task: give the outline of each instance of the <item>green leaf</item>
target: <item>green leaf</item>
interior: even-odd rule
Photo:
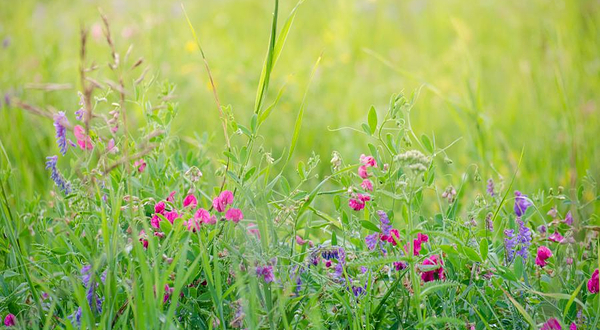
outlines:
[[[381,231],[376,225],[369,221],[363,220],[360,221],[362,227],[372,231],[378,232],[382,232]]]
[[[514,272],[514,273],[517,279],[519,280],[522,278],[523,274],[523,269],[524,265],[522,257],[519,255],[517,255],[514,261],[514,266],[513,264]]]
[[[481,258],[474,249],[467,246],[463,246],[463,251],[466,256],[471,260],[475,262],[482,262],[482,260]]]
[[[368,124],[364,123],[361,126],[364,132],[368,135],[372,135],[371,130],[371,129]]]
[[[252,133],[256,133],[258,118],[257,114],[254,114],[251,119],[251,129]]]
[[[297,170],[299,175],[300,175],[300,177],[303,181],[305,178],[305,165],[301,160],[298,164]]]
[[[332,231],[332,237],[331,242],[332,246],[336,246],[337,244],[337,236],[335,231]]]
[[[421,140],[426,150],[430,152],[431,153],[433,153],[434,149],[431,141],[427,135],[424,134],[421,136]]]
[[[530,325],[532,329],[535,329],[536,327],[535,323],[533,319],[526,311],[523,307],[523,306],[518,303],[503,287],[500,287],[500,288],[513,304],[525,319]]]
[[[481,257],[484,261],[488,259],[487,258],[489,251],[489,244],[487,239],[485,237],[480,243],[480,244],[479,248]]]
[[[370,128],[370,132],[372,136],[375,132],[377,128],[378,119],[377,118],[377,113],[373,105],[371,107],[368,114],[368,124]]]

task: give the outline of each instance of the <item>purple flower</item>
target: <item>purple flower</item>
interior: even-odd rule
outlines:
[[[487,192],[490,196],[494,197],[495,196],[494,187],[494,183],[492,179],[490,178],[487,183]]]
[[[514,230],[510,229],[508,229],[504,231],[506,238],[504,239],[505,243],[505,250],[507,255],[507,259],[510,263],[514,258],[515,250],[517,243],[517,239],[514,235]]]
[[[366,285],[367,287],[366,283],[363,288],[363,286],[352,286],[352,291],[355,297],[358,297],[366,293]]]
[[[76,119],[80,121],[83,119],[85,102],[85,98],[83,94],[80,92],[78,92],[79,100],[80,98],[79,104],[81,107],[76,112],[75,110]]]
[[[69,182],[65,180],[61,173],[60,173],[56,167],[58,158],[57,156],[51,156],[46,158],[47,159],[45,168],[51,170],[51,178],[59,189],[66,195],[70,194],[71,190],[71,186]]]
[[[16,322],[16,318],[14,314],[8,313],[4,319],[4,324],[6,327],[10,327],[15,326]]]
[[[344,265],[340,262],[338,262],[335,267],[334,269],[333,278],[338,281],[340,281],[340,282],[344,280]]]
[[[96,312],[100,314],[102,311],[102,299],[97,295],[95,291],[98,285],[93,278],[93,274],[91,265],[87,265],[82,267],[80,272],[81,274],[81,279],[83,284],[86,289],[86,297],[91,310]]]
[[[564,220],[562,221],[566,224],[570,226],[574,225],[573,224],[573,218],[570,210],[566,215]]]
[[[494,226],[492,218],[493,218],[493,214],[491,212],[486,215],[486,226],[487,230],[492,231],[494,230]]]
[[[518,243],[520,244],[520,248],[517,254],[521,256],[524,260],[527,259],[529,254],[528,251],[529,246],[531,245],[532,235],[531,229],[526,226],[523,221],[519,217],[518,221],[519,227],[519,232],[517,238]]]
[[[515,198],[514,211],[517,216],[520,217],[525,214],[526,211],[532,204],[527,197],[527,195],[523,195],[520,191],[515,191]]]
[[[269,265],[264,267],[258,266],[256,268],[256,272],[257,276],[262,277],[266,283],[274,282],[273,266]]]
[[[77,307],[79,308],[72,314],[67,317],[71,322],[80,327],[82,314],[82,309],[81,307]]]
[[[379,234],[377,233],[369,235],[368,234],[365,238],[365,241],[369,250],[374,250],[377,245],[379,241]]]
[[[56,138],[60,153],[64,156],[66,154],[68,145],[67,144],[66,133],[66,129],[65,125],[67,125],[68,121],[63,111],[59,111],[58,113],[53,116],[54,121],[54,125],[56,133]]]

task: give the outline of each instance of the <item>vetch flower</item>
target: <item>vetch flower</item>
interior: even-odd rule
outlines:
[[[559,233],[555,231],[552,235],[550,235],[548,239],[553,242],[559,243],[563,241],[564,237]]]
[[[494,187],[494,183],[492,179],[490,178],[487,183],[487,192],[490,196],[494,197],[495,196]]]
[[[530,228],[529,229],[519,217],[517,221],[519,225],[519,232],[517,237],[517,241],[520,245],[520,249],[516,253],[521,256],[524,260],[528,258],[529,254],[528,249],[531,245],[532,235]]]
[[[595,269],[595,270],[587,284],[588,291],[592,294],[598,293],[600,290],[600,274],[599,269]]]
[[[542,325],[541,330],[562,330],[562,328],[559,322],[556,318],[550,318],[547,322]]]
[[[573,218],[570,210],[566,215],[564,220],[562,221],[566,224],[570,226],[574,225],[573,224]]]
[[[369,175],[367,171],[367,166],[365,165],[361,165],[363,166],[359,166],[358,170],[358,174],[361,178],[366,179],[370,176]]]
[[[505,244],[505,249],[508,261],[510,262],[514,259],[516,244],[517,246],[517,240],[515,236],[514,235],[514,230],[510,229],[505,229],[504,233],[506,237],[504,240]]]
[[[71,186],[69,182],[65,180],[65,179],[56,167],[58,158],[57,156],[51,156],[46,158],[47,159],[45,168],[51,170],[51,178],[59,189],[66,195],[71,194]]]
[[[66,154],[68,145],[67,146],[66,131],[67,131],[65,126],[69,123],[63,111],[59,111],[58,113],[54,114],[53,118],[54,120],[54,125],[56,133],[57,145],[58,143],[60,153],[64,156]]]
[[[191,209],[195,209],[198,203],[196,197],[192,194],[190,194],[184,198],[183,205],[184,208],[190,207]]]
[[[167,212],[165,213],[165,217],[172,225],[174,221],[174,220],[180,217],[179,213],[177,211],[173,210],[173,211]]]
[[[232,192],[227,190],[220,192],[220,195],[213,200],[213,207],[219,212],[224,212],[227,206],[233,203],[234,197]]]
[[[547,265],[547,264],[546,260],[551,257],[552,257],[552,253],[551,250],[544,246],[540,246],[537,252],[537,256],[535,260],[536,265],[543,267]]]
[[[4,324],[6,327],[10,327],[15,326],[16,322],[16,318],[14,314],[10,313],[6,315],[4,319]]]
[[[147,164],[144,159],[138,159],[140,160],[136,160],[133,165],[134,165],[135,168],[136,166],[139,173],[143,173],[147,165]]]
[[[154,207],[155,213],[164,214],[165,209],[166,205],[163,201],[159,201],[161,202],[156,203]]]
[[[76,112],[75,110],[76,119],[80,121],[83,120],[85,102],[85,98],[83,94],[80,92],[78,92],[80,109],[79,108]]]
[[[527,195],[523,195],[520,191],[515,191],[515,198],[514,211],[517,216],[520,217],[525,214],[526,210],[531,206],[534,205],[528,200]]]
[[[364,209],[365,205],[366,202],[370,200],[370,196],[361,194],[356,194],[355,198],[349,200],[349,206],[356,211],[360,211],[360,210]]]
[[[365,190],[369,191],[373,191],[373,183],[372,181],[368,179],[364,179],[361,184],[361,187]]]
[[[92,141],[91,141],[90,137],[85,134],[85,130],[82,126],[78,125],[77,124],[74,128],[74,134],[77,140],[77,143],[82,150],[89,149],[93,149]]]
[[[151,219],[151,226],[158,229],[160,226],[160,221],[162,220],[159,216],[155,214]]]
[[[256,268],[256,272],[257,276],[262,277],[266,283],[274,282],[273,266],[269,265],[264,267],[258,266]]]
[[[363,154],[362,153],[359,159],[362,164],[368,167],[377,167],[377,165],[376,161],[373,156],[367,156]]]
[[[176,193],[176,191],[172,191],[166,199],[167,202],[174,203],[175,200],[174,197]]]
[[[414,256],[418,256],[420,254],[421,248],[422,243],[428,241],[428,235],[424,234],[418,233],[417,237],[418,238],[413,241],[413,252]]]
[[[433,255],[423,261],[423,266],[434,266],[438,265],[439,267],[436,269],[421,272],[421,277],[424,282],[428,282],[433,281],[437,279],[441,280],[445,279],[443,265],[443,261],[437,255]]]
[[[226,212],[225,217],[226,219],[234,222],[235,223],[239,223],[243,218],[243,214],[241,210],[236,208],[231,208]]]
[[[295,239],[297,244],[301,246],[307,243],[308,242],[301,237],[302,236],[296,235]]]
[[[572,322],[570,326],[569,325],[569,330],[577,330],[577,326],[575,322]]]

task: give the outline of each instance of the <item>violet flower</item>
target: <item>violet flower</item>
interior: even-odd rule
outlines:
[[[60,153],[64,156],[66,154],[68,145],[67,143],[66,132],[67,131],[65,125],[67,125],[68,121],[63,111],[60,111],[53,116],[54,121],[54,125],[56,133],[56,138]]]
[[[69,182],[65,180],[62,175],[56,167],[58,158],[57,156],[51,156],[46,158],[47,159],[45,168],[51,170],[51,178],[59,189],[66,195],[71,194],[71,186]]]

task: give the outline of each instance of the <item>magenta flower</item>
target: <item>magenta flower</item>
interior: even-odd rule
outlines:
[[[569,330],[577,330],[577,326],[575,322],[572,322],[569,328]]]
[[[437,274],[437,279],[441,280],[445,279],[443,265],[443,261],[436,255],[432,255],[432,256],[424,260],[423,265],[426,266],[434,266],[439,265],[439,268],[433,270],[427,271],[422,271],[421,277],[424,282],[429,282],[435,280]]]
[[[195,209],[198,203],[196,197],[192,194],[190,194],[184,198],[183,205],[184,208],[190,207],[191,209]]]
[[[202,223],[202,219],[192,218],[187,221],[184,221],[184,225],[187,229],[189,231],[195,232],[196,230],[200,230],[200,227]]]
[[[138,159],[140,160],[135,161],[133,165],[134,165],[135,168],[136,166],[139,173],[143,173],[147,165],[145,161],[142,159]]]
[[[369,191],[373,191],[373,183],[372,181],[368,179],[364,179],[361,184],[361,187],[365,190]]]
[[[553,242],[559,243],[563,241],[564,239],[564,237],[557,232],[555,232],[551,235],[550,235],[548,239]]]
[[[160,229],[160,223],[162,219],[157,215],[155,213],[151,219],[151,226],[158,229],[159,227]]]
[[[239,223],[239,221],[243,219],[243,214],[241,210],[236,208],[231,208],[226,212],[225,217],[228,221],[229,220],[233,221],[235,223]]]
[[[361,154],[360,159],[359,159],[362,164],[368,167],[377,167],[377,165],[376,161],[373,156],[366,156],[363,154]]]
[[[595,270],[587,284],[588,291],[592,294],[598,293],[600,290],[600,276],[599,269],[595,269]]]
[[[399,233],[397,229],[390,229],[389,232],[390,233],[386,235],[386,234],[381,235],[380,239],[385,242],[391,243],[393,245],[391,246],[396,246],[400,239],[399,237]]]
[[[174,203],[175,200],[174,197],[176,193],[176,191],[172,191],[166,199],[167,202]]]
[[[544,246],[540,246],[537,252],[537,256],[535,260],[536,265],[543,267],[547,265],[547,264],[546,260],[551,257],[552,257],[552,253],[551,250]]]
[[[10,327],[15,326],[16,322],[16,318],[14,314],[8,313],[4,319],[4,324],[6,327]]]
[[[139,240],[142,244],[145,250],[146,249],[148,248],[149,241],[148,243],[147,237],[144,230],[142,229],[139,234]]]
[[[74,134],[77,140],[77,143],[82,150],[89,149],[93,149],[93,145],[91,140],[90,137],[85,134],[85,130],[82,126],[78,125],[77,124],[74,128]]]
[[[165,204],[163,201],[159,201],[161,202],[156,203],[154,207],[155,213],[163,214],[165,210],[166,205]]]
[[[527,197],[527,195],[523,195],[520,191],[515,191],[515,198],[514,211],[517,216],[520,217],[524,214],[529,207],[533,205],[529,200]]]
[[[358,174],[361,178],[366,179],[370,176],[369,175],[367,171],[367,166],[365,165],[363,165],[358,168]]]
[[[541,330],[562,330],[562,328],[559,322],[556,318],[550,318],[547,322],[542,325]]]
[[[296,235],[295,239],[297,244],[301,246],[307,243],[308,242],[301,237],[302,236]]]
[[[428,235],[424,234],[418,233],[417,237],[418,238],[413,241],[413,252],[414,256],[419,256],[421,249],[422,243],[428,241]]]
[[[270,266],[263,266],[265,267],[257,266],[256,268],[256,272],[257,276],[262,277],[266,283],[274,282],[273,266],[268,265]]]
[[[365,208],[365,203],[359,200],[355,199],[350,199],[349,202],[349,206],[356,211],[359,211]]]
[[[224,212],[227,206],[233,203],[234,197],[233,193],[230,191],[226,190],[222,192],[221,191],[220,195],[213,200],[213,207],[219,212]]]
[[[165,217],[172,225],[174,221],[174,220],[178,218],[180,216],[177,211],[173,210],[173,211],[167,212],[165,213]]]

